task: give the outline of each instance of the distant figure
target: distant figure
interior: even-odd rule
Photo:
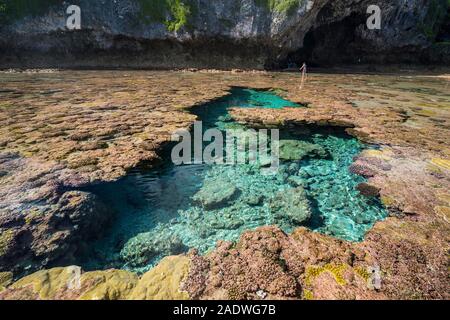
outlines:
[[[302,74],[301,82],[300,86],[300,89],[302,89],[304,84],[307,79],[307,67],[306,63],[303,63],[302,68],[301,66],[300,71]]]

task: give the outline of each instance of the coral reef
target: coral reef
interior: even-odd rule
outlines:
[[[339,126],[362,141],[379,145],[379,150],[363,151],[349,164],[339,156],[333,157],[337,167],[351,167],[352,172],[368,177],[367,184],[379,190],[381,201],[388,207],[390,216],[374,225],[361,242],[348,242],[302,228],[287,234],[272,226],[244,232],[237,243],[221,242],[208,255],[200,249],[198,255],[181,256],[182,262],[167,266],[177,278],[155,276],[155,282],[164,281],[174,284],[170,292],[161,292],[161,286],[152,287],[150,296],[178,297],[180,281],[187,292],[182,298],[235,298],[260,299],[256,293],[262,290],[269,298],[350,299],[384,298],[397,299],[448,299],[449,199],[449,152],[447,144],[449,113],[448,95],[445,90],[449,77],[418,76],[311,75],[303,90],[298,90],[299,76],[287,73],[159,72],[104,71],[100,77],[88,72],[18,73],[1,74],[3,99],[0,108],[0,185],[1,271],[13,271],[16,278],[24,271],[57,265],[60,259],[67,258],[88,238],[99,232],[112,215],[111,209],[90,191],[85,191],[86,186],[116,180],[138,164],[158,161],[157,151],[176,129],[189,127],[195,117],[184,109],[225,95],[232,86],[284,88],[286,99],[302,104],[307,103],[308,108],[263,109],[237,108],[231,111],[232,117],[241,123],[257,127],[284,124],[295,128],[302,125]],[[22,279],[25,288],[13,283],[0,293],[0,298],[43,298],[66,299],[81,297],[82,293],[69,296],[56,294],[68,277],[60,268],[38,272],[35,282]],[[104,289],[88,298],[119,299],[132,296],[132,287],[138,277],[130,272],[113,277],[131,285],[108,290],[109,275],[99,282]],[[381,271],[381,289],[368,286],[369,268],[376,267]],[[291,182],[302,186],[302,179],[311,179],[307,169]],[[305,193],[326,190],[320,179]],[[230,213],[226,223],[235,226],[239,216]],[[181,223],[181,228],[201,228],[194,218],[192,225]],[[321,208],[337,207],[322,200]],[[259,203],[245,194],[248,203]],[[139,297],[148,297],[140,290]],[[207,217],[214,221],[215,213]],[[184,244],[196,248],[196,243]],[[48,280],[56,284],[49,287]]]
[[[279,167],[276,174],[266,175],[260,171],[261,159],[255,163],[241,163],[231,166],[199,164],[187,166],[168,166],[160,173],[154,171],[136,170],[122,181],[98,188],[96,192],[107,203],[120,210],[110,232],[98,243],[94,244],[90,254],[80,260],[83,266],[90,268],[116,267],[142,272],[154,265],[165,255],[183,251],[183,244],[199,249],[202,254],[212,249],[218,240],[236,241],[243,231],[263,225],[276,225],[289,232],[301,225],[307,225],[314,229],[346,239],[360,240],[376,220],[383,218],[387,213],[374,201],[368,201],[357,193],[354,188],[361,179],[347,172],[347,165],[360,150],[356,140],[337,132],[300,127],[281,130],[280,135],[287,137],[299,131],[302,135],[282,140],[283,150],[292,155],[296,153],[302,155],[287,157]],[[277,108],[290,102],[267,92],[236,88],[231,91],[231,95],[196,108],[199,119],[207,124],[205,128],[223,128],[234,123],[229,118],[226,108],[229,104],[240,107]],[[240,143],[235,151],[237,158],[249,157],[251,153]],[[252,132],[248,129],[237,134],[240,138],[248,138]],[[319,204],[317,210],[312,206],[315,201]],[[311,139],[316,143],[305,142]],[[120,198],[117,193],[124,194]]]

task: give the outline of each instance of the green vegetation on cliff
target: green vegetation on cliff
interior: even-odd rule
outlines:
[[[422,22],[419,26],[422,31],[427,37],[430,41],[434,41],[439,31],[439,28],[446,17],[448,18],[447,10],[450,5],[450,0],[431,0],[429,5],[427,14]]]
[[[303,1],[304,0],[255,0],[255,3],[259,6],[266,8],[268,10],[273,12],[273,11],[281,13],[290,13],[298,7]]]
[[[164,23],[169,31],[177,31],[187,24],[188,18],[191,14],[191,7],[193,6],[188,3],[192,0],[135,0],[139,3],[141,12],[141,18],[145,23],[155,22]],[[51,6],[64,4],[64,0],[0,0],[0,24],[6,24],[27,16],[37,16],[46,13]]]
[[[22,18],[26,16],[35,16],[43,14],[48,10],[48,8],[54,5],[62,4],[65,1],[61,0],[0,0],[0,24],[10,23],[15,20]]]
[[[138,0],[141,10],[141,19],[148,23],[155,22],[160,23],[164,23],[169,31],[178,31],[182,27],[186,25],[188,21],[188,18],[191,14],[191,7],[186,0]]]

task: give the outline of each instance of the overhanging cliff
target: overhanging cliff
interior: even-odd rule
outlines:
[[[377,1],[369,0],[167,0],[133,0],[99,1],[80,0],[68,2],[60,0],[0,0],[0,67],[84,67],[93,68],[106,67],[165,68],[281,68],[306,61],[318,65],[373,63],[396,63],[449,64],[450,49],[448,38],[448,0],[413,0],[406,2],[402,0]],[[81,7],[81,30],[70,31],[66,29],[66,9],[71,3]],[[369,30],[366,25],[368,6],[374,4],[381,7],[381,30]]]

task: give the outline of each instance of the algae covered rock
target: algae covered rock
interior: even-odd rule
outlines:
[[[138,283],[139,277],[130,271],[110,269],[112,270],[100,271],[96,271],[84,273],[81,277],[81,288],[86,288],[78,299],[87,300],[125,300]]]
[[[206,209],[214,209],[219,208],[224,206],[234,199],[239,193],[239,189],[229,180],[210,179],[205,181],[202,188],[194,195],[193,200],[199,203]]]
[[[133,267],[144,267],[154,258],[158,256],[168,256],[182,253],[187,251],[188,249],[177,236],[156,228],[153,231],[139,234],[135,237],[129,240],[124,246],[120,253],[121,259],[129,265]]]
[[[189,299],[188,293],[181,290],[181,287],[189,272],[190,260],[187,256],[170,256],[163,259],[155,268],[144,274],[128,298],[130,300],[185,300]]]
[[[0,291],[4,290],[5,288],[6,287],[11,283],[13,278],[13,274],[10,272],[0,272]]]
[[[67,290],[71,282],[74,278],[74,272],[77,267],[67,267],[65,268],[61,267],[47,270],[42,270],[25,277],[12,284],[7,290],[0,295],[0,299],[42,299],[40,300],[54,299],[63,291]]]
[[[74,266],[49,269],[36,272],[19,280],[0,293],[0,300],[123,300],[127,299],[134,300],[170,299],[185,300],[189,298],[188,294],[181,290],[182,283],[187,277],[191,260],[185,256],[170,256],[165,258],[154,268],[140,278],[134,273],[128,271],[115,269],[82,273],[81,268]],[[12,275],[1,273],[0,282],[5,279],[9,282]]]
[[[125,299],[136,285],[139,278],[136,274],[122,270],[110,270],[82,273],[81,268],[74,266],[60,268],[55,268],[47,270],[42,270],[21,279],[14,283],[0,294],[0,300],[26,300],[30,299],[49,300],[118,300]]]
[[[294,140],[280,140],[279,145],[279,151],[280,159],[284,160],[293,161],[297,161],[307,157],[313,157],[324,158],[328,156],[328,152],[322,147],[318,145],[302,141]]]
[[[270,200],[269,207],[274,217],[275,221],[280,221],[281,223],[286,220],[290,223],[299,225],[307,221],[311,216],[311,211],[310,207],[309,202],[306,197],[306,193],[302,187],[298,187],[281,191],[278,193]]]
[[[446,159],[436,158],[434,158],[429,162],[433,165],[446,170],[449,171],[450,171],[450,160]]]
[[[13,246],[14,235],[14,231],[11,229],[0,229],[0,258],[3,256],[7,255],[11,250]]]

